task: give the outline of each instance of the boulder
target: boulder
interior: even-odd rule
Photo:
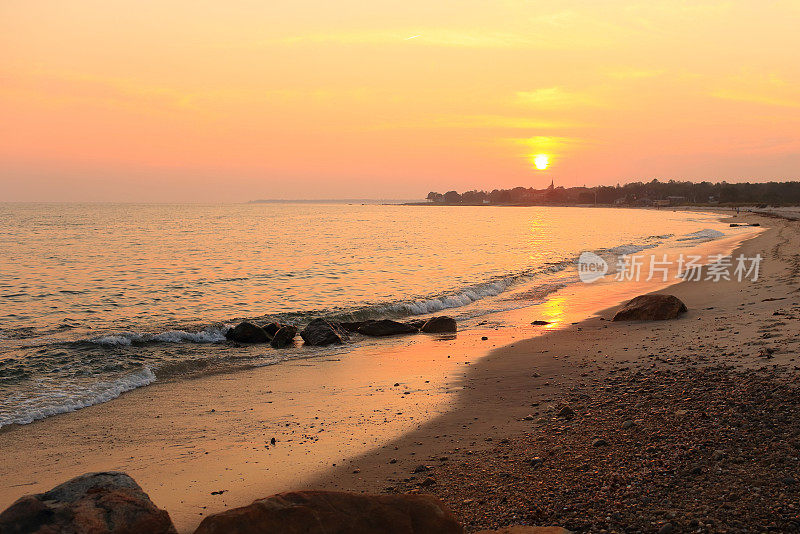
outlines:
[[[388,336],[392,335],[417,333],[419,329],[407,324],[387,319],[371,321],[358,328],[358,333],[370,336]]]
[[[274,348],[284,348],[292,343],[298,331],[296,327],[289,325],[282,325],[275,333],[270,344]]]
[[[118,472],[87,473],[70,480],[42,494],[30,495],[21,498],[0,514],[0,531],[4,534],[22,533],[39,534],[71,533],[78,534],[132,534],[136,533],[175,534],[176,530],[167,512],[157,508],[134,480],[125,473]]]
[[[270,337],[265,330],[249,322],[243,322],[226,332],[226,338],[230,340],[242,343],[265,343],[270,341]]]
[[[421,328],[421,331],[427,333],[453,333],[457,332],[457,324],[455,320],[448,316],[440,316],[431,318],[425,322]]]
[[[272,322],[261,327],[267,334],[271,339],[276,333],[283,325],[276,322]]]
[[[367,320],[365,321],[342,322],[338,324],[340,324],[342,328],[349,332],[358,332],[359,328],[375,321],[371,320]]]
[[[682,313],[687,311],[685,304],[676,297],[672,295],[654,294],[637,296],[630,301],[614,315],[613,321],[634,320],[660,320],[675,319]]]
[[[342,344],[350,339],[346,330],[337,323],[318,318],[311,321],[300,333],[305,343],[312,346],[320,346],[334,344]]]
[[[545,527],[515,525],[495,530],[485,530],[477,532],[477,534],[572,534],[570,531],[562,527],[551,526]]]
[[[462,534],[464,530],[438,498],[428,495],[372,495],[322,491],[303,491],[284,493],[254,501],[251,505],[222,512],[205,518],[193,534],[352,534]]]
[[[421,329],[424,324],[429,320],[427,319],[412,319],[407,321],[406,320],[406,324],[415,328],[420,329]]]

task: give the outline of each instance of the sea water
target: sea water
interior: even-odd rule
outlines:
[[[608,259],[662,245],[680,246],[720,238],[739,230],[720,223],[715,215],[683,211],[560,207],[407,206],[366,203],[199,204],[0,204],[0,425],[20,424],[110,400],[127,391],[159,381],[179,380],[200,374],[227,372],[299,358],[313,358],[334,352],[345,357],[350,347],[304,348],[300,340],[290,349],[274,350],[267,345],[237,346],[224,340],[226,329],[244,319],[260,323],[278,321],[302,326],[315,317],[355,320],[449,314],[465,328],[488,313],[540,304],[555,290],[579,282],[575,262],[582,251],[592,251]]]

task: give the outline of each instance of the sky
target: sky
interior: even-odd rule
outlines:
[[[508,188],[612,184],[654,179],[753,181],[800,179],[800,1],[459,0],[455,1],[273,0],[4,0],[0,5],[0,201],[244,201],[257,198],[423,198],[430,191]],[[534,157],[548,155],[547,169],[536,169]]]

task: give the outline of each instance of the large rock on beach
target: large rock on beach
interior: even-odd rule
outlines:
[[[262,326],[262,329],[267,333],[270,338],[274,337],[274,336],[280,328],[285,326],[281,324],[276,322],[272,322]]]
[[[230,340],[242,343],[265,343],[270,341],[270,337],[264,329],[249,322],[243,322],[233,328],[228,330],[225,337]]]
[[[421,331],[425,333],[453,333],[457,332],[457,323],[452,317],[446,316],[440,316],[431,318],[424,323],[421,328]]]
[[[296,327],[289,325],[282,325],[275,333],[270,344],[274,348],[284,348],[292,343],[298,331]]]
[[[342,328],[349,332],[358,332],[359,328],[369,323],[374,322],[373,320],[364,320],[366,321],[361,321],[343,322],[339,323]]]
[[[251,505],[222,512],[205,518],[196,530],[195,534],[380,534],[463,534],[463,529],[439,499],[430,495],[373,495],[320,491],[303,491],[284,493],[254,501]]]
[[[687,311],[685,304],[676,297],[672,295],[654,294],[637,296],[630,301],[614,315],[613,321],[642,320],[646,321],[675,319],[681,314]]]
[[[363,335],[372,336],[386,336],[417,333],[419,329],[410,325],[392,320],[384,319],[383,320],[369,321],[359,327],[357,332]]]
[[[418,329],[421,329],[424,324],[429,320],[427,319],[411,319],[406,321],[406,325],[407,324],[414,327]]]
[[[58,533],[77,534],[175,534],[176,530],[167,512],[158,508],[131,477],[122,472],[103,472],[85,474],[70,480],[44,493],[22,497],[0,514],[0,531],[4,534],[54,534]]]
[[[311,321],[300,333],[305,343],[312,346],[321,346],[333,344],[342,344],[350,339],[346,330],[337,323],[319,318]]]

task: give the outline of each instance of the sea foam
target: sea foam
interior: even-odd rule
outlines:
[[[717,239],[726,235],[722,232],[717,230],[711,229],[705,229],[685,235],[676,239],[678,241],[708,241],[712,240]]]
[[[135,344],[158,342],[165,343],[180,343],[184,342],[199,343],[211,343],[220,342],[225,340],[225,333],[228,327],[226,324],[225,326],[212,326],[198,332],[191,332],[180,330],[172,330],[154,334],[146,334],[134,332],[123,332],[106,335],[90,339],[89,342],[100,345],[119,346],[127,346]]]
[[[43,388],[45,392],[31,398],[21,399],[13,399],[15,407],[14,413],[6,413],[0,412],[0,427],[10,424],[27,424],[36,420],[63,413],[72,412],[90,406],[106,402],[120,396],[121,394],[152,383],[156,380],[156,375],[146,366],[139,371],[125,375],[115,380],[100,381],[88,386],[71,388],[64,386],[56,388],[49,387]]]

